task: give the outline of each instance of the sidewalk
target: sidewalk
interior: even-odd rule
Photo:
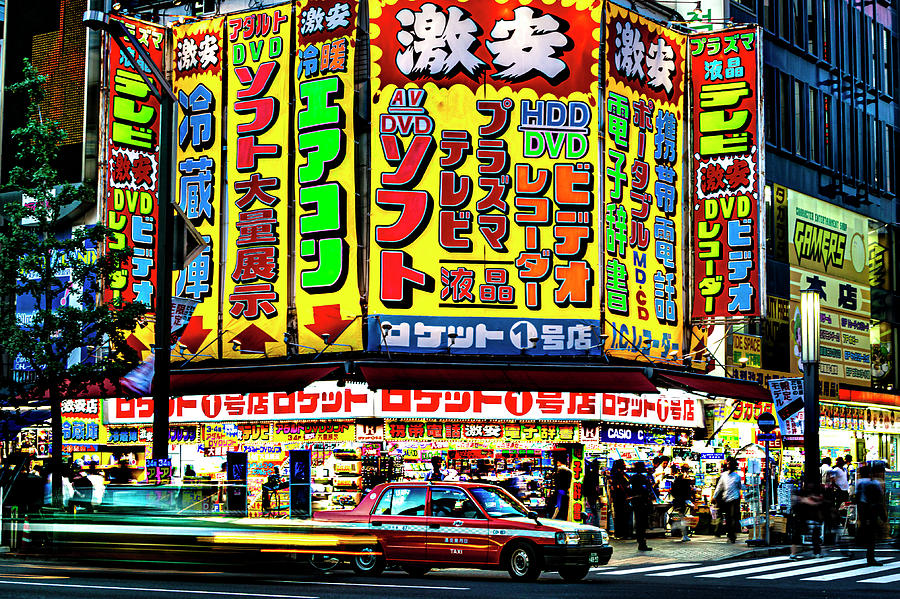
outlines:
[[[636,540],[619,540],[611,539],[610,543],[613,547],[613,553],[610,564],[614,566],[663,564],[677,562],[694,562],[774,555],[789,554],[789,546],[757,547],[747,546],[747,535],[739,535],[736,544],[729,543],[725,537],[718,538],[707,535],[696,535],[690,542],[684,543],[670,536],[648,538],[648,545],[654,550],[650,552],[642,552],[637,550]]]

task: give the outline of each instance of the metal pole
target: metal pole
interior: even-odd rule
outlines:
[[[805,483],[815,483],[818,479],[820,455],[819,440],[818,370],[818,361],[804,363],[803,391],[804,395],[804,421]]]
[[[159,167],[157,271],[155,317],[154,370],[152,394],[154,404],[153,419],[153,437],[152,458],[157,459],[168,458],[170,380],[172,288],[172,168],[173,116],[174,108],[172,100],[163,93],[160,103],[160,158]]]
[[[769,547],[770,541],[770,508],[771,504],[770,497],[770,464],[769,460],[770,454],[770,442],[767,437],[765,441],[765,462],[764,493],[763,492],[765,515],[765,545]],[[772,433],[766,433],[767,435]]]

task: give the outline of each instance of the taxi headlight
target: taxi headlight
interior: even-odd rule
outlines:
[[[560,545],[578,545],[580,541],[580,536],[578,532],[557,532],[555,536],[556,543]]]
[[[609,542],[609,536],[606,530],[601,530],[601,534],[600,532],[602,544],[607,545]]]

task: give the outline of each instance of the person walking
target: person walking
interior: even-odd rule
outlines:
[[[637,461],[633,468],[633,473],[630,479],[630,497],[631,505],[634,515],[634,526],[639,551],[652,551],[652,548],[648,547],[646,541],[646,532],[649,521],[650,510],[655,498],[652,480],[647,476],[645,462]]]
[[[555,455],[555,461],[556,469],[554,475],[554,493],[555,507],[551,519],[568,520],[569,496],[569,491],[572,481],[573,474],[568,465],[568,455],[564,452],[557,452]]]
[[[632,511],[628,498],[630,494],[630,482],[626,472],[626,466],[624,460],[618,459],[613,463],[609,476],[610,496],[612,501],[613,513],[614,534],[617,539],[628,539],[632,534]]]
[[[863,465],[858,468],[858,479],[855,498],[858,511],[857,534],[857,542],[866,548],[867,565],[872,566],[879,566],[883,564],[876,561],[874,552],[875,546],[880,536],[882,524],[886,519],[886,514],[883,489],[880,483],[872,477],[872,469],[867,465]]]
[[[793,522],[792,543],[790,559],[795,560],[800,558],[800,549],[803,530],[808,531],[811,536],[814,550],[814,557],[818,558],[822,557],[821,548],[822,540],[819,534],[819,528],[823,519],[823,509],[824,503],[821,485],[814,482],[806,482],[801,489],[794,493],[792,509]]]
[[[679,527],[682,535],[681,542],[690,542],[689,529],[686,523],[686,519],[690,509],[693,505],[694,489],[694,478],[690,468],[687,464],[683,464],[679,474],[675,477],[670,491],[670,495],[672,499],[672,509],[677,518],[676,522],[673,525],[673,534]]]
[[[727,460],[726,470],[720,477],[713,495],[714,500],[718,500],[719,511],[729,542],[735,543],[739,525],[741,490],[742,483],[740,474],[737,470],[737,462],[734,457]]]
[[[600,483],[599,472],[600,468],[599,459],[585,462],[585,472],[582,484],[582,493],[589,508],[590,513],[589,518],[589,523],[595,526],[599,526],[600,489],[599,487]]]

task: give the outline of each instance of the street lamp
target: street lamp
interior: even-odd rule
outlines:
[[[820,326],[820,296],[817,290],[809,289],[800,292],[801,360],[803,365],[804,425],[805,481],[810,484],[817,480],[819,468],[819,440],[818,369]]]
[[[152,455],[154,459],[168,459],[169,419],[168,412],[170,389],[172,286],[172,216],[174,195],[172,186],[173,152],[173,124],[176,96],[160,70],[140,43],[121,21],[112,19],[105,12],[88,10],[83,13],[83,24],[89,28],[106,32],[119,47],[125,56],[131,56],[122,38],[127,39],[139,57],[150,68],[152,79],[140,68],[135,69],[141,76],[151,92],[160,102],[159,168],[157,273],[156,288],[154,358],[154,373],[152,385],[152,394],[154,405]]]

